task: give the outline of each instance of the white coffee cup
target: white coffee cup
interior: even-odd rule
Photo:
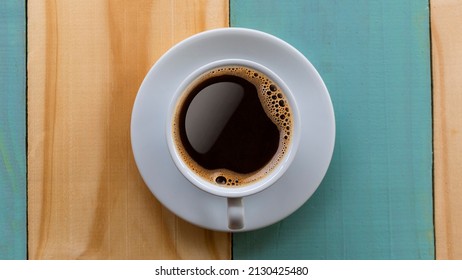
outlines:
[[[244,228],[245,224],[245,206],[243,202],[243,198],[263,191],[275,183],[282,176],[289,167],[292,162],[297,151],[301,133],[301,122],[297,104],[295,98],[283,80],[272,70],[258,63],[249,60],[241,59],[223,59],[207,63],[197,69],[184,79],[177,89],[171,100],[168,112],[166,128],[166,140],[168,144],[169,152],[176,166],[183,176],[189,180],[194,186],[207,193],[218,196],[227,198],[227,208],[228,228],[231,230],[238,230]],[[190,168],[181,154],[174,138],[173,126],[175,113],[179,109],[178,102],[188,93],[186,90],[190,84],[194,81],[201,75],[213,69],[232,65],[233,66],[243,66],[247,68],[254,69],[268,77],[278,85],[285,96],[290,106],[291,110],[292,130],[290,142],[283,155],[275,167],[270,170],[267,174],[256,180],[243,186],[235,187],[228,187],[220,185],[205,179]],[[199,129],[200,124],[197,124],[197,129]]]

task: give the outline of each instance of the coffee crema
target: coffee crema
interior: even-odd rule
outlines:
[[[265,177],[278,165],[285,156],[290,145],[293,132],[292,110],[286,97],[280,86],[260,71],[242,65],[229,65],[212,69],[202,74],[185,88],[175,107],[172,125],[172,132],[173,142],[184,163],[199,176],[213,184],[226,187],[241,187]]]

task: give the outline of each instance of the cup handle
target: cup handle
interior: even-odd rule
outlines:
[[[231,230],[238,230],[244,228],[244,213],[243,198],[238,197],[240,198],[227,198],[227,202],[228,224],[228,228]]]

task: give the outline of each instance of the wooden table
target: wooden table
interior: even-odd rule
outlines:
[[[459,30],[462,25],[462,1],[431,0],[429,5],[427,1],[340,1],[302,0],[286,1],[202,0],[191,1],[169,0],[106,1],[100,0],[28,1],[26,23],[26,1],[7,0],[0,4],[0,189],[0,259],[230,259],[335,259],[462,259],[462,176],[457,167],[462,165],[461,147],[460,78],[462,41]],[[200,31],[227,26],[254,28],[278,36],[298,48],[317,68],[329,89],[336,114],[337,134],[335,151],[329,171],[317,192],[303,207],[286,219],[265,229],[232,235],[201,229],[179,219],[157,202],[144,184],[136,168],[131,151],[129,129],[131,109],[140,83],[153,63],[174,44]]]

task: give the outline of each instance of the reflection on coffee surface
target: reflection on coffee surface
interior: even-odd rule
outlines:
[[[173,137],[175,145],[184,162],[198,175],[212,183],[220,186],[235,187],[244,186],[264,177],[275,168],[284,157],[290,144],[293,125],[290,106],[284,93],[277,84],[261,72],[244,66],[233,65],[215,68],[204,73],[194,80],[185,90],[176,106],[173,124]]]

